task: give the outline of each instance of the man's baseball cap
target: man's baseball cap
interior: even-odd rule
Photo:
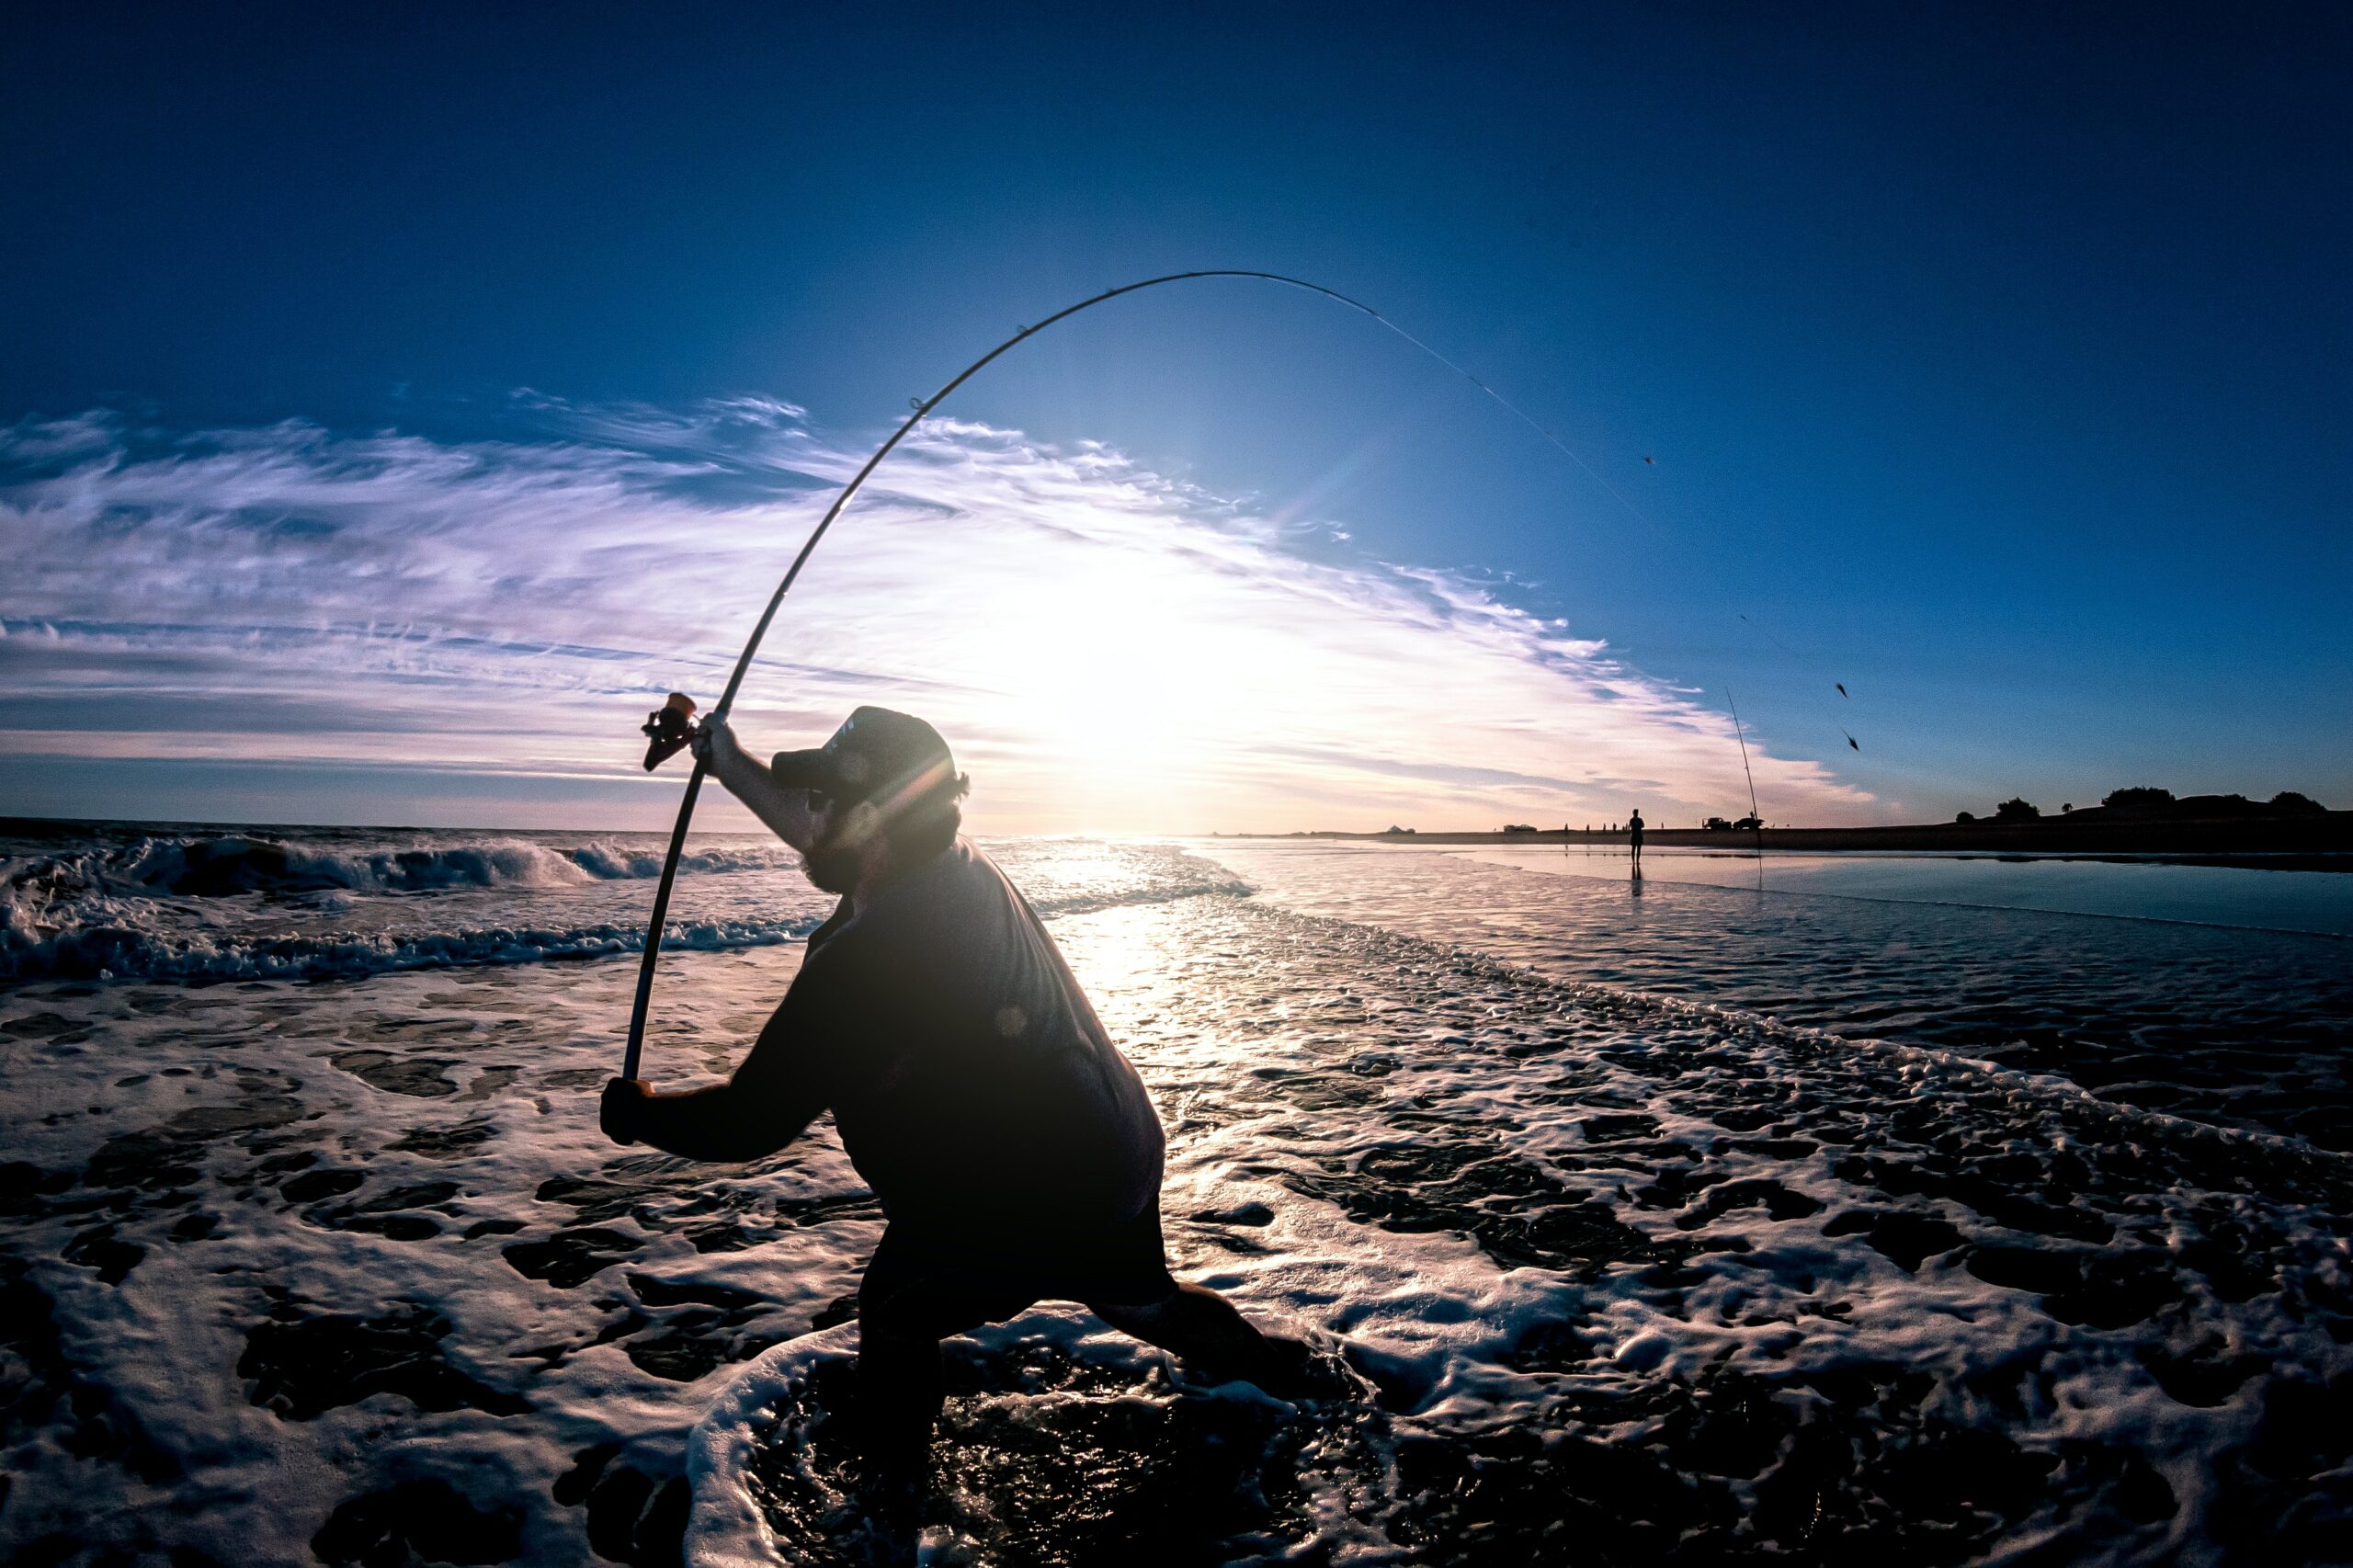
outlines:
[[[909,715],[879,707],[862,706],[854,710],[822,748],[776,753],[770,774],[779,786],[820,791],[845,804],[872,801],[888,817],[956,786],[957,776],[948,745],[929,723]]]

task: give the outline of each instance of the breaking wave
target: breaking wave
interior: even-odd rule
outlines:
[[[510,838],[377,848],[315,848],[263,836],[208,835],[142,838],[126,846],[31,859],[7,869],[6,886],[48,892],[122,891],[204,898],[248,894],[296,894],[324,892],[413,892],[485,887],[546,888],[658,877],[663,863],[661,852],[603,841],[559,846]],[[779,869],[793,863],[790,850],[771,846],[695,849],[682,857],[681,871],[708,874]]]
[[[306,845],[255,835],[155,837],[0,864],[0,985],[55,979],[181,982],[351,979],[400,971],[586,960],[642,952],[644,941],[642,888],[635,911],[620,903],[623,887],[659,876],[662,849],[607,840],[556,844],[507,837],[394,847]],[[1129,848],[1086,857],[1082,872],[1033,882],[1033,905],[1047,917],[1212,894],[1246,895],[1253,890],[1213,864],[1173,850]],[[789,888],[754,878],[736,892],[689,897],[666,926],[664,946],[676,950],[727,951],[802,939],[830,906],[796,879]],[[682,871],[703,876],[787,870],[799,858],[779,844],[698,847],[681,859]],[[419,899],[409,895],[438,892],[472,897]]]
[[[405,970],[482,966],[599,958],[642,951],[643,926],[606,922],[565,928],[488,927],[415,933],[339,932],[314,936],[190,936],[108,924],[61,931],[0,952],[0,982],[51,978],[197,982],[347,979]],[[739,919],[669,924],[665,935],[665,949],[713,951],[777,944],[802,937],[819,923],[814,917],[776,920]]]

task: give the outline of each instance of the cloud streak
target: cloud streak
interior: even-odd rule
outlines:
[[[814,429],[793,404],[747,398],[685,409],[585,408],[524,392],[529,438],[451,443],[406,434],[338,435],[304,423],[194,433],[155,432],[101,413],[0,433],[0,758],[167,759],[430,767],[562,781],[608,780],[583,824],[656,824],[671,810],[676,783],[645,785],[635,771],[633,724],[673,685],[711,698],[779,572],[865,449]],[[1638,803],[1654,820],[1688,820],[1745,800],[1732,724],[1681,688],[1458,572],[1366,558],[1331,534],[1166,479],[1097,444],[1053,448],[1011,431],[941,418],[905,442],[811,562],[738,705],[738,730],[753,744],[801,744],[861,700],[911,708],[937,721],[976,780],[972,821],[986,831],[1161,831],[1612,820]],[[1759,792],[1777,820],[1863,820],[1873,803],[1815,761],[1775,756],[1752,735]]]

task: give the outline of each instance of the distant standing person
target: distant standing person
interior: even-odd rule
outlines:
[[[1641,872],[1641,861],[1644,824],[1638,809],[1630,815],[1627,825],[1631,855],[1633,874],[1639,876]]]

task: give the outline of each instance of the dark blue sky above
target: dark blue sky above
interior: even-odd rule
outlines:
[[[108,407],[183,429],[301,420],[467,440],[509,431],[517,386],[586,404],[771,393],[835,431],[873,430],[999,335],[1104,285],[1184,267],[1243,266],[1298,273],[1365,298],[1488,380],[1574,448],[1633,508],[1445,372],[1329,304],[1248,284],[1166,290],[1057,329],[959,396],[961,414],[1059,441],[1108,440],[1153,468],[1343,527],[1379,557],[1512,574],[1508,594],[1670,681],[1734,693],[1776,744],[1927,816],[2013,792],[2085,801],[2119,783],[2312,792],[2353,806],[2353,635],[2347,631],[2353,364],[2353,22],[2341,8],[1655,7],[933,14],[875,18],[773,7],[70,7],[16,10],[0,185],[16,235],[0,252],[0,421]]]

